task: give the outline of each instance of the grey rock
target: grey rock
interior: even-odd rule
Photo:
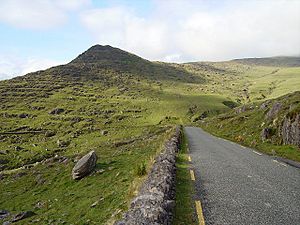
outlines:
[[[39,201],[39,203],[38,201],[35,205],[35,208],[40,209],[45,207],[46,206],[46,202]]]
[[[56,108],[52,110],[48,113],[50,114],[55,115],[57,115],[64,112],[65,110],[61,108]]]
[[[16,151],[20,151],[24,149],[25,148],[23,148],[19,146],[15,146],[15,149]]]
[[[99,201],[97,201],[93,203],[90,207],[92,208],[96,207],[99,203]]]
[[[9,161],[6,159],[0,159],[0,165],[3,164],[7,164]]]
[[[46,131],[45,133],[45,137],[51,137],[56,135],[56,132],[52,131]]]
[[[91,151],[86,155],[84,156],[77,162],[72,171],[72,175],[73,179],[80,179],[92,172],[96,165],[97,160],[97,156],[95,152],[96,151]]]
[[[104,130],[100,133],[103,135],[107,135],[108,133],[108,131],[106,130]]]
[[[5,155],[7,154],[7,151],[5,150],[0,150],[0,154]]]
[[[29,116],[29,114],[23,113],[22,113],[17,116],[20,118],[28,118]]]
[[[244,105],[235,109],[235,112],[238,114],[245,112],[247,109],[248,108]]]
[[[63,148],[63,147],[67,147],[70,143],[69,141],[57,140],[57,146]]]
[[[300,113],[292,117],[286,116],[283,123],[282,127],[281,131],[282,129],[281,135],[282,133],[283,143],[286,144],[291,144],[300,147]]]
[[[261,133],[261,137],[262,141],[264,141],[268,139],[272,136],[272,129],[270,128],[264,128]]]
[[[18,172],[20,173],[16,173],[13,177],[15,178],[19,178],[24,176],[28,174],[25,172]]]
[[[282,108],[282,104],[279,102],[275,102],[272,107],[268,112],[266,115],[266,119],[270,119],[268,120],[275,118],[278,114],[281,108]]]
[[[266,101],[265,102],[261,104],[260,109],[263,110],[267,109],[270,104],[270,100]]]
[[[0,219],[4,219],[10,215],[10,212],[7,210],[0,210]]]
[[[45,183],[46,181],[42,176],[41,174],[38,174],[36,177],[35,181],[37,185],[41,185]]]
[[[13,216],[12,221],[12,222],[16,222],[23,219],[36,215],[34,212],[30,211],[23,211],[25,212],[21,212]]]

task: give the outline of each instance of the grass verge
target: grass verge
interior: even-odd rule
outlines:
[[[176,187],[176,199],[175,216],[173,222],[174,225],[185,225],[187,224],[192,225],[196,224],[196,219],[194,213],[195,212],[192,195],[193,195],[194,191],[193,185],[189,175],[189,166],[187,148],[188,145],[186,136],[183,133],[183,138],[180,150],[180,152],[178,153],[176,165],[177,166]]]

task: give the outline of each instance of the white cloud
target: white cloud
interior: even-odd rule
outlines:
[[[87,10],[80,15],[82,23],[92,35],[95,41],[101,44],[108,44],[122,48],[153,60],[181,61],[198,60],[221,60],[242,57],[254,57],[280,55],[292,55],[300,53],[300,2],[296,0],[267,0],[239,1],[235,0],[221,1],[212,1],[178,0],[166,1],[155,1],[156,6],[149,16],[145,17],[137,16],[133,9],[122,7],[115,7]]]
[[[46,69],[53,66],[59,65],[64,63],[66,62],[48,59],[29,58],[25,59],[14,56],[6,56],[8,55],[2,56],[0,54],[0,80],[8,79],[17,76],[24,75],[30,72],[34,72],[40,70]]]
[[[64,24],[67,20],[69,11],[77,10],[89,4],[89,0],[79,0],[77,1],[71,0],[14,0],[0,0],[0,22],[6,23],[14,26],[19,28],[32,29],[39,29],[43,30],[59,26]]]
[[[163,21],[153,20],[149,21],[143,18],[135,16],[134,13],[127,8],[119,7],[112,7],[114,8],[97,9],[87,10],[81,14],[81,20],[84,26],[88,29],[98,42],[126,49],[142,55],[152,59],[158,56],[163,56],[165,47],[168,43],[167,36],[168,38],[166,25]]]

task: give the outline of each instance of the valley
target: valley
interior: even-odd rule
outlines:
[[[300,61],[298,57],[235,60],[223,62],[198,62],[179,64],[148,61],[132,54],[110,46],[95,45],[69,63],[0,82],[0,209],[7,209],[10,213],[7,219],[17,212],[30,210],[36,212],[34,216],[21,220],[17,224],[112,224],[121,217],[138,190],[167,139],[174,130],[176,125],[191,125],[201,127],[214,134],[257,149],[271,155],[300,161],[299,145],[282,142],[281,125],[287,115],[293,121],[299,113]],[[84,155],[93,150],[99,155],[95,170],[92,174],[78,181],[72,180],[71,171],[76,162]],[[270,119],[264,117],[278,100],[282,106],[281,110]],[[263,128],[272,128],[274,133],[262,141],[261,134]],[[265,108],[260,110],[261,104],[269,102]],[[142,173],[140,168],[145,168]]]

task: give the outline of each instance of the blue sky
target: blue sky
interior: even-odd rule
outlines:
[[[296,0],[172,0],[48,0],[0,0],[0,79],[5,79],[55,65],[66,63],[94,44],[108,44],[134,53],[151,60],[179,62],[207,60],[214,61],[245,57],[258,57],[280,55],[300,55],[300,1]]]

